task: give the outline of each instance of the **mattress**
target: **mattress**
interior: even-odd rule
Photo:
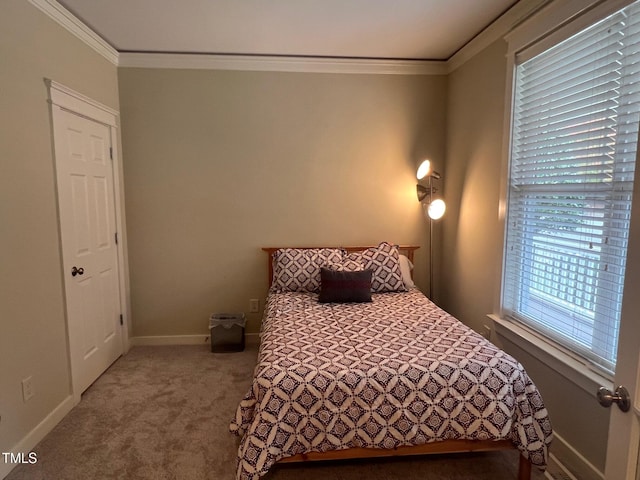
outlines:
[[[372,303],[320,304],[316,293],[269,293],[261,333],[261,343],[252,386],[241,401],[229,429],[241,437],[238,455],[237,479],[256,479],[265,474],[274,463],[285,457],[313,451],[321,452],[356,447],[386,449],[446,440],[510,440],[532,464],[541,468],[546,466],[552,428],[542,397],[522,366],[517,361],[431,302],[416,288],[407,292],[374,294]]]

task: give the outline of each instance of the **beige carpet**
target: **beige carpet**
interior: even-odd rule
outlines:
[[[238,440],[228,432],[228,425],[238,403],[250,384],[256,349],[238,353],[212,354],[206,346],[172,346],[168,347],[136,347],[118,361],[86,391],[79,405],[34,449],[38,457],[36,465],[19,465],[8,475],[7,480],[136,479],[218,479],[231,480],[235,478],[235,462]],[[263,479],[268,480],[292,480],[302,478],[310,480],[340,479],[344,480],[377,479],[427,480],[458,479],[499,480],[516,478],[518,453],[513,451],[481,454],[446,455],[383,460],[327,462],[316,464],[277,466]],[[532,478],[541,480],[544,476],[536,471]]]

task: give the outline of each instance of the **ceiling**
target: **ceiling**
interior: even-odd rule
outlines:
[[[146,52],[325,57],[339,58],[446,60],[514,4],[517,0],[189,0],[57,0],[66,8],[91,28],[119,52]]]

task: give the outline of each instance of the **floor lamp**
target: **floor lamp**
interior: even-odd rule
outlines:
[[[437,189],[433,185],[433,179],[438,180],[441,178],[440,174],[432,169],[430,160],[424,160],[420,165],[417,171],[417,177],[418,183],[416,187],[418,201],[421,202],[429,219],[429,236],[430,240],[429,249],[429,293],[428,297],[432,300],[433,284],[433,221],[442,218],[446,209],[446,205],[443,199],[436,196]],[[426,186],[419,182],[426,180]]]

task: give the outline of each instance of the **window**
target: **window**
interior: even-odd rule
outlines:
[[[510,318],[524,323],[609,371],[615,368],[617,346],[640,115],[640,2],[634,4],[547,50],[517,65],[514,91],[503,296],[503,312]]]

